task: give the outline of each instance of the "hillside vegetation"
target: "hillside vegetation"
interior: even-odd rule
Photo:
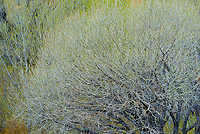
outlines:
[[[34,65],[29,70],[21,69],[19,73],[20,87],[18,90],[19,94],[14,94],[16,102],[12,104],[13,116],[28,126],[26,131],[30,133],[89,133],[93,134],[102,133],[114,133],[118,134],[123,133],[127,134],[142,133],[164,134],[165,133],[194,133],[198,134],[200,130],[200,100],[200,91],[198,78],[200,74],[200,16],[198,3],[194,1],[158,0],[128,1],[117,1],[112,0],[108,1],[89,2],[86,10],[79,8],[68,13],[61,21],[59,20],[42,35],[43,48],[37,50],[37,59]],[[16,91],[16,87],[12,86],[10,88]]]
[[[19,111],[23,111],[22,118],[34,127],[34,132],[74,133],[75,131],[85,133],[173,133],[187,133],[192,129],[198,131],[199,93],[199,85],[196,79],[199,75],[200,63],[198,58],[199,52],[199,14],[198,9],[193,3],[172,1],[145,1],[136,6],[125,3],[102,4],[91,8],[90,12],[78,12],[68,17],[53,30],[45,35],[46,45],[43,50],[36,65],[31,71],[31,76],[23,77],[23,88],[24,102],[19,104]]]
[[[44,46],[43,37],[47,31],[51,28],[52,29],[65,18],[63,17],[73,12],[78,8],[82,10],[90,7],[85,4],[89,1],[74,0],[76,1],[60,0],[0,0],[0,131],[4,131],[4,133],[15,133],[14,130],[9,130],[8,126],[12,128],[12,127],[16,127],[16,122],[19,123],[19,129],[21,126],[20,124],[17,120],[11,121],[12,117],[14,104],[18,101],[18,97],[21,93],[21,86],[19,73],[22,69],[24,73],[28,74],[31,67],[34,66],[38,58],[40,51],[39,49]],[[3,128],[8,129],[7,131]],[[23,133],[23,130],[20,132]],[[26,124],[23,125],[26,126]]]

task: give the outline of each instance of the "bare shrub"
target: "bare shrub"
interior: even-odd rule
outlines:
[[[173,132],[178,133],[180,125],[183,133],[186,133],[197,125],[199,121],[198,115],[189,127],[188,124],[190,113],[198,113],[199,103],[199,85],[196,80],[199,75],[200,67],[197,48],[199,48],[199,15],[194,5],[181,2],[163,1],[146,1],[134,8],[127,6],[120,6],[120,3],[112,6],[103,5],[89,13],[78,13],[68,18],[55,30],[46,35],[46,42],[47,46],[43,50],[40,58],[30,77],[22,75],[24,102],[19,103],[18,110],[22,112],[21,116],[34,128],[33,132],[72,133],[133,133],[137,132],[146,133],[164,133],[163,129],[167,122],[173,122]]]

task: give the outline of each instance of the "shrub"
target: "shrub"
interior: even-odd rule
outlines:
[[[78,12],[74,15],[66,18],[57,28],[46,35],[46,46],[42,51],[41,55],[35,67],[31,70],[32,74],[28,76],[21,75],[23,86],[22,90],[24,97],[23,103],[19,103],[17,109],[22,112],[21,116],[31,127],[38,126],[37,130],[31,132],[37,132],[46,131],[54,133],[62,133],[75,131],[85,133],[133,133],[137,132],[146,133],[164,133],[163,129],[167,122],[173,123],[173,133],[181,132],[186,133],[196,126],[199,120],[188,123],[191,115],[198,112],[199,106],[199,85],[196,80],[200,70],[197,48],[199,47],[199,15],[198,10],[194,4],[170,0],[164,1],[146,1],[132,9],[128,4],[121,6],[120,2],[109,6],[105,4],[95,8],[90,12]]]
[[[62,0],[43,0],[45,1],[37,0],[26,0],[28,1],[20,0],[1,0],[0,3],[0,77],[0,107],[1,105],[0,114],[0,131],[5,125],[6,118],[7,118],[11,115],[13,110],[11,108],[14,104],[20,100],[16,100],[20,95],[20,99],[22,94],[20,90],[21,83],[19,81],[20,78],[18,74],[21,69],[25,73],[29,73],[29,67],[34,66],[37,60],[39,49],[43,47],[43,35],[51,28],[55,28],[56,24],[61,22],[65,15],[73,12],[75,6],[81,9],[86,5],[87,1],[82,1],[78,0],[74,1]],[[59,13],[62,12],[62,14]]]

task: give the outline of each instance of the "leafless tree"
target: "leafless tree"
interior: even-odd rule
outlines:
[[[195,127],[198,134],[199,126],[199,85],[197,78],[199,75],[200,64],[199,57],[199,28],[198,24],[199,16],[196,10],[189,10],[193,8],[192,4],[186,5],[182,3],[170,4],[170,1],[159,3],[150,1],[133,10],[130,7],[125,10],[122,6],[109,9],[106,6],[93,12],[89,16],[87,13],[75,14],[74,17],[69,17],[58,27],[56,31],[50,32],[47,36],[47,45],[42,52],[40,59],[35,68],[32,69],[30,78],[24,77],[25,81],[22,80],[25,99],[20,105],[19,109],[26,114],[22,114],[31,126],[36,126],[34,132],[42,132],[40,131],[63,133],[89,133],[93,134],[100,133],[128,133],[133,134],[137,132],[146,133],[159,133],[164,134],[164,126],[171,122],[173,125],[173,133],[176,134],[180,131],[186,133]],[[191,121],[190,116],[196,116],[196,120]],[[144,7],[146,12],[143,12]]]

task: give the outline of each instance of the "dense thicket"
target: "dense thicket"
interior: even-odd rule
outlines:
[[[21,75],[21,79],[23,84],[22,92],[24,101],[18,103],[18,113],[29,125],[33,133],[37,132],[68,133],[145,133],[162,133],[167,132],[176,134],[179,132],[186,133],[193,129],[198,133],[200,128],[199,109],[199,84],[197,79],[200,71],[200,50],[199,37],[200,37],[199,12],[197,6],[188,2],[170,1],[156,1],[148,0],[137,6],[125,5],[120,3],[106,4],[91,9],[89,13],[79,12],[66,18],[56,29],[51,31],[45,36],[46,44],[36,65],[31,71],[31,75]]]
[[[48,30],[55,27],[55,25],[59,24],[66,15],[72,12],[77,8],[82,9],[84,8],[87,1],[83,1],[77,0],[73,1],[63,0],[16,0],[0,0],[0,131],[3,131],[3,128],[7,128],[7,125],[14,124],[19,121],[10,122],[11,117],[13,110],[14,105],[12,104],[18,101],[17,97],[21,94],[20,89],[21,88],[20,77],[18,74],[22,69],[25,73],[29,73],[29,67],[34,66],[37,60],[39,50],[43,45],[43,37]],[[13,128],[13,132],[7,132],[10,133],[15,133]],[[25,132],[21,130],[21,133]]]

